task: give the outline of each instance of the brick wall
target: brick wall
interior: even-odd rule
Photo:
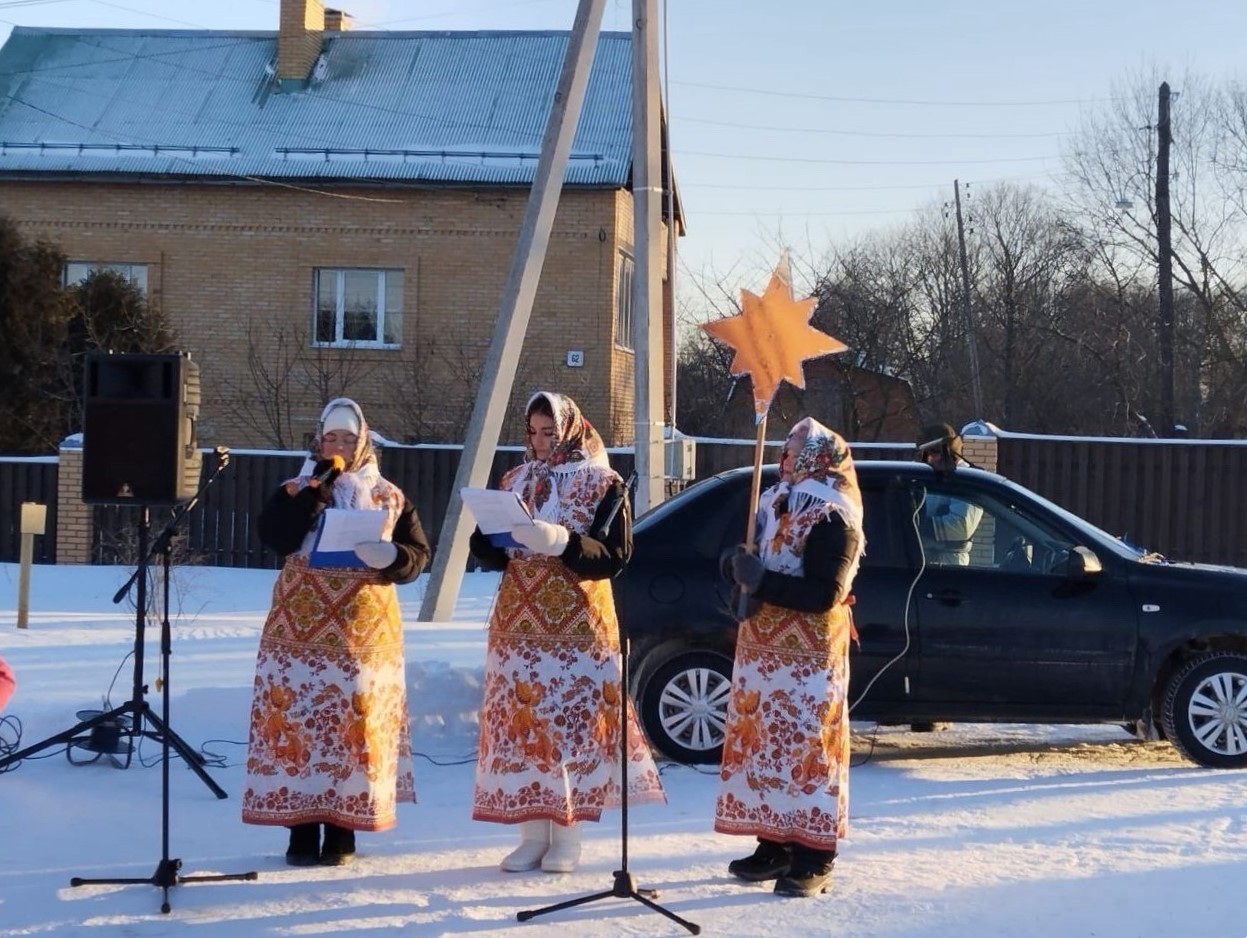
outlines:
[[[56,241],[72,261],[148,264],[149,297],[168,315],[180,346],[200,364],[203,390],[198,442],[205,446],[299,447],[312,430],[325,398],[345,393],[359,400],[374,428],[396,441],[460,441],[480,382],[480,370],[495,324],[527,197],[525,190],[341,189],[329,195],[255,185],[144,185],[62,182],[0,182],[0,203],[26,236]],[[573,395],[610,444],[631,443],[632,355],[614,347],[613,332],[619,239],[631,240],[631,197],[627,191],[566,190],[558,209],[502,440],[518,443],[523,424],[517,412],[533,390],[552,389]],[[311,349],[314,270],[323,266],[402,269],[404,297],[401,349]],[[571,349],[584,352],[583,368],[566,365]]]
[[[325,19],[324,4],[318,0],[281,0],[280,4],[277,73],[278,82],[290,82],[295,88],[307,79],[321,51]]]
[[[56,535],[57,563],[90,563],[92,531],[90,507],[82,501],[82,478],[83,452],[80,445],[63,443],[59,451],[59,462],[57,480],[57,495],[58,503]]]

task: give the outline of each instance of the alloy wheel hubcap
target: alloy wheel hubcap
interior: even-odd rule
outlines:
[[[694,751],[707,751],[722,744],[730,684],[719,672],[709,668],[694,668],[680,673],[664,687],[659,704],[660,721],[664,731],[681,745]]]
[[[1224,672],[1209,677],[1200,684],[1192,695],[1188,711],[1189,725],[1197,740],[1208,749],[1221,755],[1235,756],[1247,753],[1247,674]]]

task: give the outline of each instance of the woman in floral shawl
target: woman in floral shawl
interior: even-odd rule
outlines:
[[[580,821],[599,819],[603,808],[620,804],[621,679],[619,635],[610,582],[631,557],[631,527],[623,482],[608,464],[602,439],[569,397],[545,391],[533,396],[526,408],[526,460],[502,477],[500,488],[515,492],[534,518],[533,523],[514,526],[508,545],[497,544],[477,530],[471,538],[471,551],[485,567],[504,571],[489,622],[483,705],[473,805],[473,819],[520,825],[521,844],[500,863],[504,871],[572,872],[580,858]],[[630,702],[628,706],[628,793],[633,801],[662,801],[665,795]]]
[[[431,554],[413,505],[398,487],[381,476],[364,417],[356,402],[340,397],[326,404],[311,451],[298,475],[275,490],[257,522],[261,542],[286,558],[273,590],[273,603],[263,629],[257,658],[242,816],[245,823],[291,827],[286,859],[290,865],[343,865],[354,857],[356,831],[383,831],[396,825],[395,803],[415,801],[400,612],[395,585],[415,580]],[[327,507],[383,512],[380,540],[358,543],[353,550],[359,564],[325,567],[308,565],[320,518]]]
[[[852,628],[848,596],[864,548],[862,501],[849,449],[842,437],[808,417],[790,430],[780,462],[781,482],[764,492],[759,502],[757,554],[742,545],[725,566],[757,608],[739,627],[714,829],[722,833],[755,835],[759,842],[755,853],[728,865],[732,874],[749,882],[776,880],[775,893],[786,896],[815,896],[828,889],[838,839],[846,833],[850,730],[847,709],[848,649]]]

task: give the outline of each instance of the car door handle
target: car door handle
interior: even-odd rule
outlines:
[[[946,589],[940,591],[926,594],[926,598],[941,603],[945,605],[954,606],[960,605],[964,600],[962,595],[958,590],[950,589]]]

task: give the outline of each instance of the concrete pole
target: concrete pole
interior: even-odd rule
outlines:
[[[1161,415],[1158,430],[1161,437],[1171,437],[1175,420],[1174,389],[1175,382],[1174,361],[1174,309],[1170,190],[1170,150],[1172,142],[1170,107],[1171,89],[1166,81],[1159,87],[1157,128],[1158,140],[1155,193],[1158,247],[1158,340],[1160,383],[1160,407]]]
[[[959,249],[959,257],[963,291],[963,313],[969,362],[975,419],[986,419],[981,388],[981,378],[977,355],[977,345],[972,313],[970,284],[960,195],[959,180],[954,180],[956,219]]]
[[[541,272],[598,39],[605,0],[580,0],[542,143],[541,151],[501,304],[499,318],[485,360],[482,381],[467,429],[467,434],[420,613],[421,621],[447,621],[453,616],[468,556],[468,541],[474,521],[463,509],[460,488],[486,486],[498,442]]]
[[[659,73],[657,0],[633,0],[633,181],[635,264],[633,284],[633,311],[635,462],[638,479],[635,510],[637,515],[663,501],[665,493],[663,426],[664,329],[663,325],[661,216],[662,194]]]

